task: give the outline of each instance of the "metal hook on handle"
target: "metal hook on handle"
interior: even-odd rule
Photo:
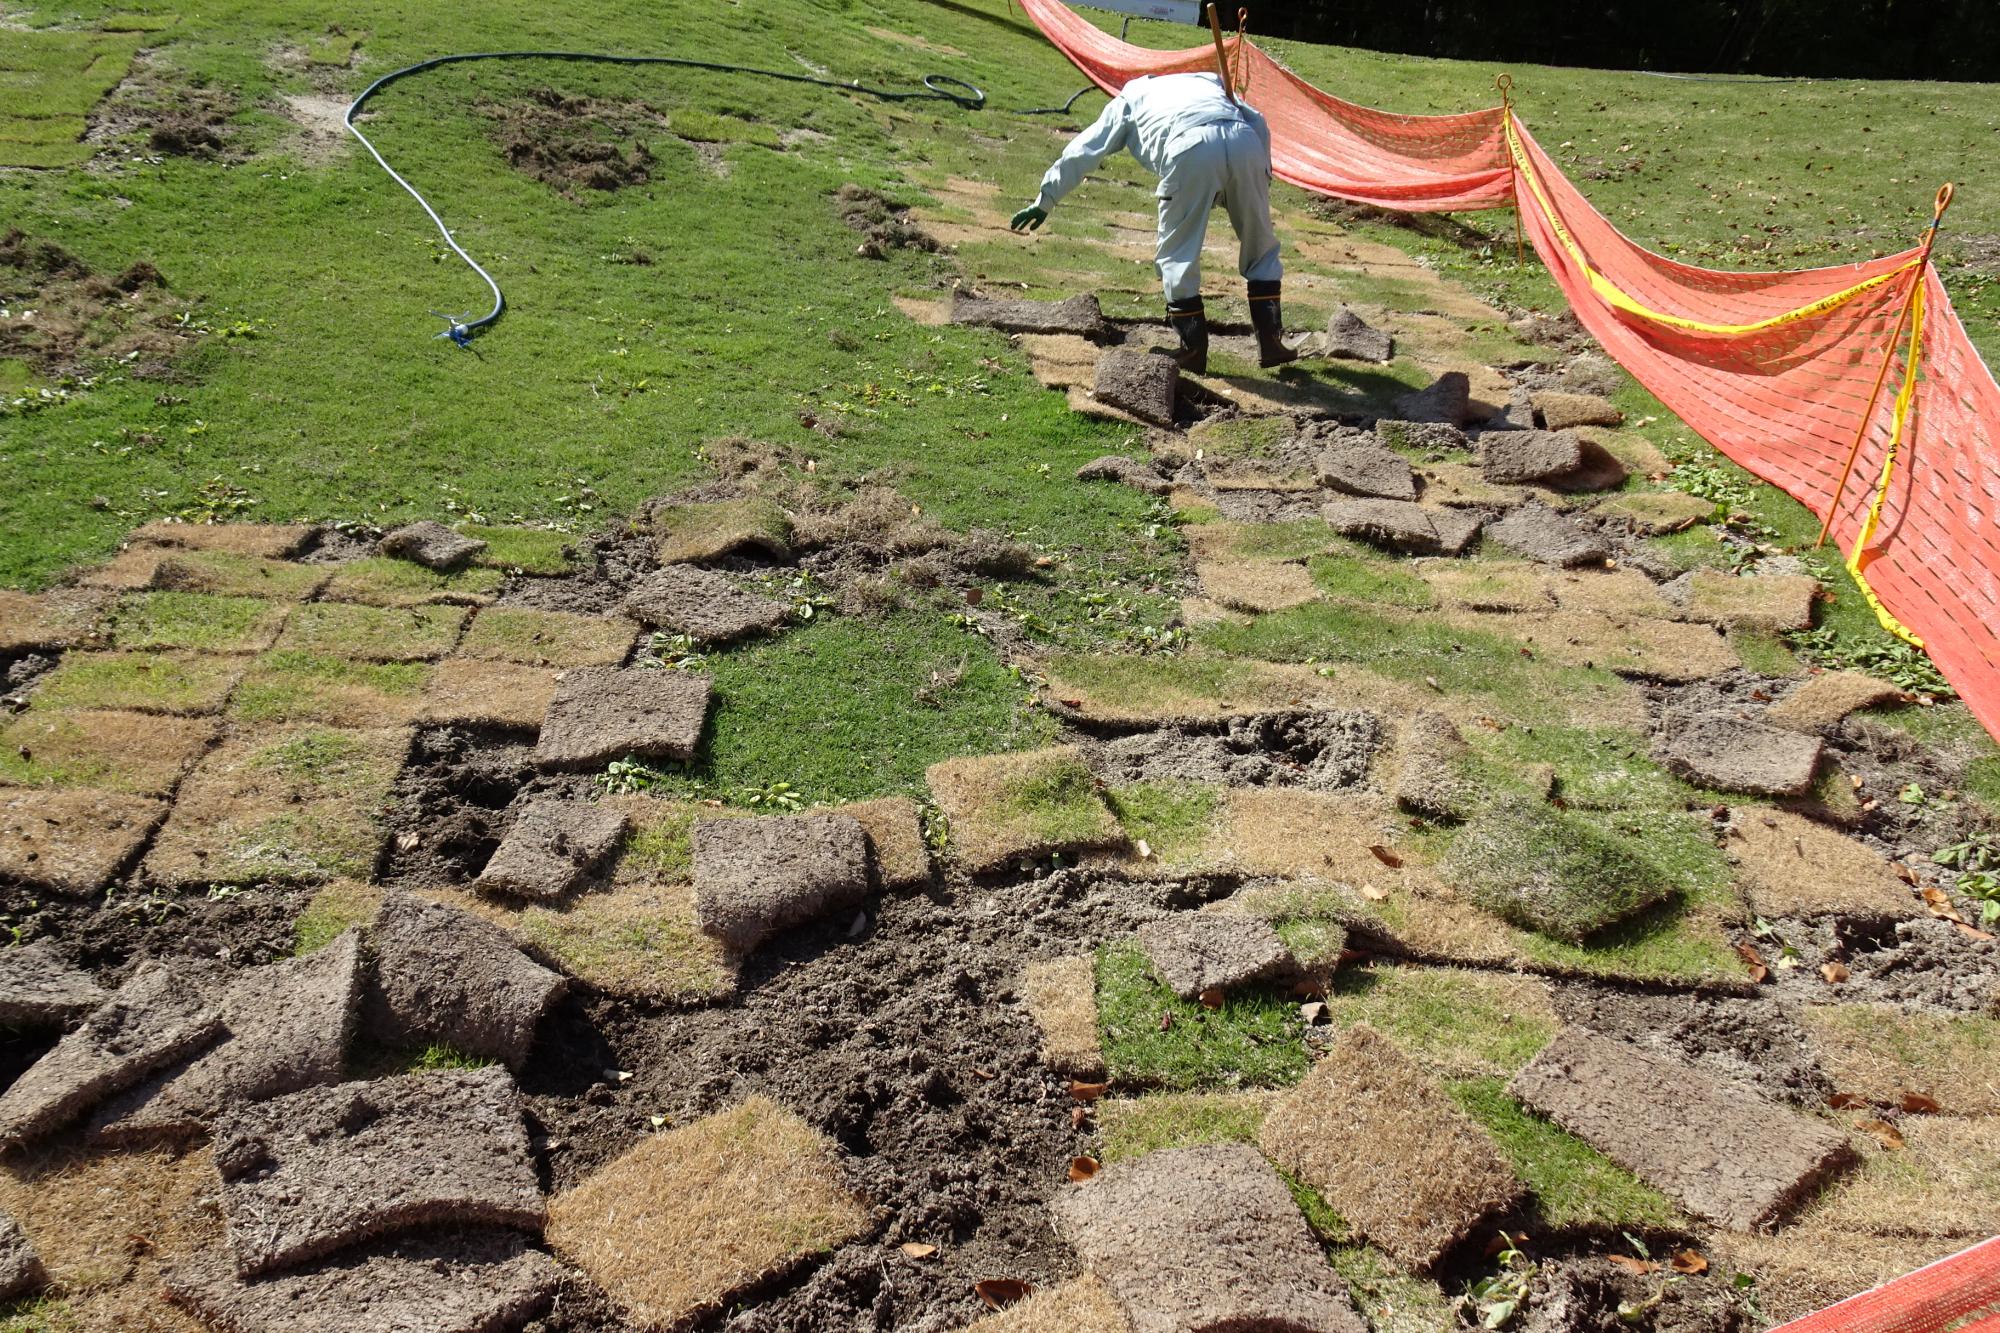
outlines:
[[[1502,72],[1495,77],[1494,84],[1502,97],[1504,105],[1511,107],[1511,101],[1514,81],[1510,73]]]

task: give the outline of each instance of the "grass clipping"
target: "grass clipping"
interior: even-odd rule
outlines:
[[[641,1325],[671,1326],[720,1306],[732,1293],[777,1276],[808,1256],[828,1250],[859,1235],[870,1219],[867,1205],[842,1187],[833,1144],[792,1113],[759,1096],[736,1108],[648,1138],[550,1204],[546,1237],[554,1249],[589,1273]]]

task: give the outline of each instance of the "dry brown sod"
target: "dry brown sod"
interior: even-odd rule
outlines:
[[[1896,687],[1874,677],[1855,672],[1831,671],[1813,676],[1767,710],[1763,719],[1773,724],[1804,732],[1822,732],[1857,710],[1895,702],[1903,696]]]
[[[1232,610],[1204,597],[1188,596],[1180,599],[1179,608],[1182,625],[1191,630],[1221,624],[1243,625],[1251,623],[1252,616]]]
[[[320,591],[333,575],[330,567],[271,560],[219,551],[166,551],[158,561],[150,586],[157,589],[226,595],[259,597],[277,601],[302,601]]]
[[[659,506],[651,516],[651,526],[658,535],[657,554],[662,563],[710,561],[726,555],[747,552],[764,554],[779,559],[790,558],[791,520],[773,500],[755,495],[734,500]]]
[[[490,603],[504,584],[506,575],[499,569],[471,567],[448,573],[436,573],[412,562],[386,557],[368,557],[340,566],[322,594],[327,600],[385,607],[413,607],[423,605],[484,605]]]
[[[1815,579],[1805,575],[1736,576],[1704,568],[1694,570],[1689,584],[1688,613],[1691,618],[1731,627],[1778,631],[1810,628],[1812,605],[1820,586]]]
[[[1251,613],[1273,612],[1319,600],[1322,594],[1303,565],[1269,562],[1197,562],[1196,574],[1204,593],[1223,606]]]
[[[913,801],[903,797],[888,797],[831,808],[825,812],[850,816],[860,823],[868,840],[877,888],[886,891],[903,891],[930,884],[933,877],[929,848],[924,839],[919,809]]]
[[[998,869],[1013,861],[1119,845],[1125,835],[1104,802],[1077,746],[1067,745],[1038,750],[947,760],[928,768],[925,780],[949,824],[951,853],[970,871],[979,873]]]
[[[1086,338],[1072,334],[1020,334],[1014,340],[1021,351],[1028,356],[1032,373],[1044,388],[1067,389],[1073,386],[1087,388],[1093,381],[1096,363],[1103,349]]]
[[[1342,698],[1342,691],[1309,667],[1233,659],[1079,656],[1049,658],[1042,663],[1047,697],[1074,708],[1088,718],[1101,722],[1209,721]]]
[[[1664,620],[1681,619],[1681,611],[1664,597],[1649,578],[1634,569],[1568,571],[1546,575],[1548,591],[1562,610],[1595,612],[1621,621],[1635,617]]]
[[[1283,563],[1333,551],[1345,541],[1323,525],[1295,525],[1288,530],[1286,546],[1274,553],[1270,541],[1272,525],[1217,521],[1182,525],[1180,531],[1197,563],[1228,564],[1254,561]]]
[[[87,789],[46,789],[0,788],[0,875],[71,896],[84,896],[100,890],[131,861],[168,810],[166,802]]]
[[[1679,531],[1707,518],[1715,512],[1715,503],[1682,492],[1672,491],[1622,493],[1611,496],[1593,507],[1592,513],[1629,522],[1642,535]]]
[[[1898,1105],[1907,1092],[1931,1097],[1950,1115],[1991,1115],[2000,1112],[2000,1019],[1983,1016],[1904,1012],[1890,1005],[1847,1004],[1801,1009],[1800,1020],[1821,1051],[1823,1063],[1837,1091],[1891,1106]]]
[[[204,751],[217,730],[213,720],[108,710],[63,711],[35,709],[0,727],[0,785],[85,787],[138,795],[167,795]]]
[[[1036,1292],[1027,1299],[997,1313],[983,1317],[967,1327],[966,1333],[1130,1333],[1131,1325],[1109,1289],[1097,1278],[1087,1274],[1056,1286]]]
[[[0,652],[10,653],[68,647],[88,642],[111,599],[107,592],[81,588],[53,590],[35,595],[0,588]]]
[[[1734,862],[1749,905],[1758,914],[1769,918],[1826,916],[1889,919],[1919,915],[1919,906],[1908,888],[1880,856],[1862,844],[1809,819],[1785,811],[1746,807],[1736,809],[1724,846]]]
[[[37,682],[32,700],[36,708],[77,709],[112,709],[192,715],[214,714],[220,710],[246,666],[242,657],[160,652],[69,652],[56,669]]]
[[[720,1305],[730,1294],[860,1235],[870,1219],[866,1204],[844,1188],[835,1145],[794,1114],[757,1095],[740,1106],[646,1138],[549,1204],[546,1237],[553,1248],[596,1280],[641,1325],[668,1326]]]
[[[1790,1227],[1774,1235],[1728,1232],[1715,1233],[1706,1252],[1713,1268],[1754,1275],[1758,1305],[1768,1326],[1802,1317],[1967,1248],[1964,1239],[1885,1237]]]
[[[1425,1271],[1485,1218],[1508,1208],[1525,1192],[1482,1129],[1457,1109],[1447,1094],[1392,1044],[1365,1024],[1355,1024],[1295,1087],[1277,1101],[1264,1121],[1258,1142],[1273,1161],[1319,1192],[1344,1219],[1403,1266]]]
[[[276,643],[283,650],[372,661],[405,662],[428,660],[443,656],[456,643],[468,613],[461,608],[450,606],[383,607],[327,602],[299,607]]]
[[[1596,444],[1625,466],[1629,472],[1642,478],[1659,478],[1672,471],[1674,464],[1650,439],[1636,430],[1607,428],[1602,426],[1588,426],[1578,429],[1579,436],[1588,443]],[[1688,500],[1696,497],[1684,496]]]
[[[534,906],[522,911],[481,912],[512,933],[533,955],[604,992],[673,1002],[712,1001],[735,991],[738,961],[697,927],[692,887],[684,883],[619,887],[603,892],[585,894],[563,907]]]
[[[1418,471],[1424,482],[1422,494],[1427,503],[1452,508],[1485,507],[1512,507],[1533,498],[1542,500],[1553,508],[1566,508],[1575,502],[1570,498],[1532,488],[1499,484],[1489,481],[1477,467],[1469,464],[1445,462],[1419,465]]]
[[[1100,1081],[1105,1069],[1100,1040],[1095,991],[1095,961],[1090,954],[1068,956],[1030,964],[1025,970],[1020,984],[1024,1002],[1042,1034],[1041,1052],[1043,1060],[1058,1072],[1083,1081]]]
[[[51,1330],[116,1330],[120,1333],[189,1333],[200,1326],[166,1306],[160,1295],[162,1270],[220,1239],[223,1224],[214,1197],[218,1182],[206,1148],[178,1156],[168,1151],[93,1154],[72,1146],[43,1148],[0,1164],[0,1209],[14,1216],[41,1257],[61,1301],[59,1308],[74,1323],[51,1321]]]
[[[316,538],[318,529],[311,525],[260,524],[256,523],[198,524],[160,521],[142,525],[130,534],[129,541],[191,550],[216,551],[269,559],[284,559],[297,555]]]
[[[470,659],[507,662],[531,666],[566,668],[593,665],[618,665],[625,660],[639,632],[633,622],[569,613],[509,607],[489,607],[478,611],[457,650],[457,656]]]
[[[1892,1150],[1868,1143],[1859,1171],[1836,1182],[1797,1220],[1797,1229],[1831,1237],[1848,1234],[1965,1238],[1968,1242],[2000,1233],[2000,1126],[1995,1119],[1910,1114],[1897,1125],[1905,1146]]]
[[[82,570],[77,576],[78,584],[85,588],[105,590],[136,591],[152,587],[160,563],[172,553],[168,549],[151,546],[133,546],[120,551],[108,562]]]
[[[1252,466],[1240,465],[1227,471],[1211,470],[1205,480],[1210,489],[1217,492],[1254,491],[1298,493],[1315,491],[1320,487],[1317,479],[1308,472],[1281,473]]]
[[[1502,612],[1545,611],[1551,608],[1547,579],[1538,567],[1524,563],[1483,561],[1471,562],[1424,561],[1417,566],[1418,573],[1431,588],[1441,606],[1452,609]]]
[[[172,887],[271,880],[370,879],[386,832],[379,813],[408,752],[412,734],[408,729],[351,729],[282,726],[234,736],[209,755],[187,781],[144,866],[154,881]]]
[[[1565,666],[1601,668],[1622,675],[1682,683],[1705,678],[1742,665],[1724,637],[1708,626],[1634,617],[1624,622],[1595,612],[1561,611],[1546,615],[1510,615],[1458,610],[1445,616],[1449,624],[1479,630],[1518,642],[1545,659]]]
[[[504,663],[449,658],[436,665],[419,712],[419,721],[431,724],[464,724],[532,731],[540,727],[556,688],[556,671]]]

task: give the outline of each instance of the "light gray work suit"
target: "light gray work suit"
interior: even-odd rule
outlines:
[[[1211,209],[1219,202],[1226,208],[1239,241],[1239,269],[1245,280],[1278,282],[1283,272],[1269,210],[1270,134],[1263,117],[1248,105],[1230,101],[1217,74],[1181,73],[1132,79],[1089,128],[1077,136],[1043,178],[1035,204],[1047,212],[1109,156],[1124,148],[1159,178],[1157,266],[1169,305],[1200,296],[1200,257]]]

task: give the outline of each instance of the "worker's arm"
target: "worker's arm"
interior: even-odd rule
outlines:
[[[1264,117],[1246,102],[1239,102],[1240,111],[1262,144],[1268,166],[1271,153],[1272,138],[1268,125]]]
[[[1113,98],[1093,124],[1074,138],[1043,178],[1033,206],[1044,214],[1081,183],[1084,177],[1108,157],[1127,146],[1132,124],[1128,105],[1122,97]]]

